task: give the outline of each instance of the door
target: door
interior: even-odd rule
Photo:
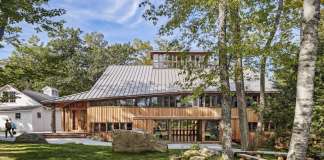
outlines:
[[[72,110],[72,116],[71,114],[72,122],[72,130],[75,131],[86,131],[86,129],[87,111],[85,110]]]
[[[87,122],[86,124],[87,120],[87,110],[80,110],[80,118],[79,122],[80,130],[82,131],[86,131],[87,129],[87,124],[86,126]]]
[[[201,128],[201,121],[197,120],[156,120],[154,121],[154,125],[153,132],[156,137],[162,140],[168,140],[174,142],[194,142],[201,141],[201,132],[200,134]]]

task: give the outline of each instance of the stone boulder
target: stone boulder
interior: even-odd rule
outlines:
[[[167,145],[160,142],[151,134],[145,133],[140,131],[122,130],[117,130],[113,132],[112,139],[113,139],[112,143],[112,147],[113,151],[118,152],[130,152],[137,153],[147,151],[153,151],[166,152],[167,150]]]
[[[208,158],[213,156],[217,156],[221,154],[220,153],[216,151],[206,148],[203,148],[199,150],[200,155]]]
[[[183,155],[186,159],[187,159],[191,158],[189,157],[200,156],[200,154],[199,150],[188,150],[184,152]]]
[[[200,149],[193,149],[185,151],[182,155],[184,158],[184,159],[189,160],[203,160],[208,159],[215,156],[219,156],[221,154],[218,152],[207,148],[204,148]]]
[[[21,136],[16,137],[15,142],[20,143],[40,143],[42,144],[47,143],[46,139],[41,135],[40,134],[32,133],[24,133],[20,135]]]

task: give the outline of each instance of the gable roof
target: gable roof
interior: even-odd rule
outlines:
[[[150,65],[113,65],[108,67],[99,79],[92,88],[88,91],[67,96],[62,97],[54,100],[57,102],[64,101],[73,101],[84,100],[99,99],[110,98],[140,96],[159,94],[168,93],[191,92],[191,90],[185,90],[175,83],[184,79],[184,76],[179,75],[180,69],[173,68],[161,69],[155,69]],[[246,80],[245,84],[245,88],[247,92],[258,92],[260,87],[259,80]],[[273,87],[273,83],[269,80],[266,80],[266,91],[269,92],[276,91]],[[218,89],[215,87],[209,87],[204,91],[209,92],[218,92]],[[230,84],[231,91],[235,91],[235,86],[233,81]]]
[[[0,103],[0,111],[6,111],[23,110],[27,110],[40,107],[42,106],[39,101],[36,100],[25,93],[20,91],[14,87],[10,85],[7,84],[7,85],[0,87],[0,92],[4,90],[7,90],[16,92],[19,98],[23,98],[20,100],[20,99],[13,103]]]
[[[25,90],[21,92],[23,92],[23,93],[33,99],[38,102],[46,101],[47,100],[51,100],[55,98],[42,93],[30,90]]]

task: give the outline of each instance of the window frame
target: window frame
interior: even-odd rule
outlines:
[[[41,112],[37,112],[36,115],[38,119],[41,119],[42,117]]]
[[[20,112],[16,112],[15,115],[15,119],[20,120],[21,118],[21,113]]]

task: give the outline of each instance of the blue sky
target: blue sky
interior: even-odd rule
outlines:
[[[129,42],[135,38],[139,38],[143,40],[153,41],[157,37],[158,29],[159,27],[148,22],[142,17],[143,9],[138,7],[141,0],[50,0],[46,7],[53,8],[63,8],[68,12],[59,19],[64,19],[66,22],[65,26],[70,27],[78,27],[85,32],[100,32],[104,34],[106,40],[110,43],[116,43]],[[47,41],[47,37],[46,33],[36,33],[31,25],[22,22],[20,25],[23,29],[23,33],[20,34],[22,40],[25,40],[34,34],[38,35],[44,43]],[[11,54],[13,47],[9,45],[5,45],[5,47],[0,49],[0,59],[7,58]]]

